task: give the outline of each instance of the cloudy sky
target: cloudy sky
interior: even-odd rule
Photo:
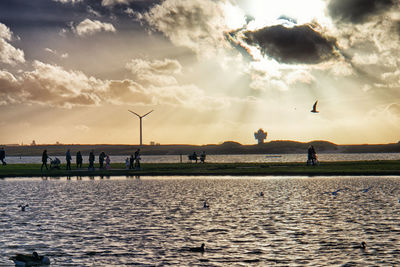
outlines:
[[[214,144],[229,140],[247,144],[256,143],[253,133],[261,128],[268,132],[268,140],[294,140],[299,141],[326,140],[341,144],[382,143],[399,142],[400,135],[400,0],[150,0],[1,0],[0,5],[0,143],[30,143],[33,139],[38,143],[92,143],[135,144],[139,143],[139,120],[128,109],[140,114],[155,111],[143,119],[143,143],[153,141],[163,144]],[[312,106],[317,99],[320,113],[311,113]]]

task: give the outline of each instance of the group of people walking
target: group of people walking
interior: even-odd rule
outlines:
[[[41,172],[44,168],[47,170],[54,167],[59,169],[60,161],[58,158],[52,159],[48,156],[47,150],[44,150],[42,154],[42,159]],[[111,168],[111,161],[110,156],[105,153],[106,152],[101,152],[98,157],[99,169],[105,169],[107,170]],[[135,153],[135,157],[131,156],[130,164],[129,169],[140,169],[140,148]],[[88,161],[88,170],[95,171],[95,155],[92,149],[89,154]],[[70,149],[68,149],[65,156],[66,162],[66,170],[71,170],[71,164],[72,158]],[[76,168],[78,169],[82,168],[83,160],[82,154],[79,150],[76,154]],[[50,166],[48,166],[48,160],[50,160]],[[135,162],[135,167],[134,165]]]
[[[196,152],[192,152],[194,153],[190,155],[188,155],[188,157],[190,161],[194,160],[197,164],[199,158],[198,157]],[[200,155],[200,161],[201,163],[205,163],[206,155],[206,154],[204,150]]]
[[[317,159],[317,154],[314,147],[311,145],[308,149],[307,165],[319,165],[318,158]]]
[[[126,169],[136,169],[136,170],[140,169],[140,159],[141,161],[140,154],[140,149],[137,149],[134,154],[130,155],[130,157],[125,160]]]

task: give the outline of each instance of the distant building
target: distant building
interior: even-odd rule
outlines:
[[[254,134],[255,139],[258,141],[258,144],[263,144],[265,139],[267,138],[267,132],[264,132],[261,128],[256,132]]]
[[[157,143],[153,141],[151,141],[150,144],[150,146],[160,146],[160,143]]]
[[[31,144],[31,146],[36,146],[36,143],[34,139]]]

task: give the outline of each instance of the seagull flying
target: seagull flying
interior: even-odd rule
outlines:
[[[317,111],[317,105],[318,101],[316,101],[313,106],[313,109],[310,111],[313,113],[319,113],[319,111]]]

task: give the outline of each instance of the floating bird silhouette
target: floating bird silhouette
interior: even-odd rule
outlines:
[[[29,207],[29,204],[24,205],[26,204],[21,204],[17,206],[21,208],[21,211],[25,211],[26,207]]]
[[[209,206],[207,202],[208,201],[204,201],[203,206],[203,208],[209,208]]]
[[[367,193],[372,187],[371,185],[370,187],[360,190],[361,191],[365,193]]]
[[[366,242],[362,241],[359,245],[354,246],[354,248],[359,248],[357,249],[365,250],[366,248],[366,244],[367,246]]]
[[[39,256],[37,252],[34,251],[32,254],[33,255],[15,254],[17,255],[9,258],[9,259],[13,261],[14,261],[15,265],[18,266],[42,266],[46,265],[46,266],[50,265],[50,261],[48,257],[46,256]]]
[[[319,113],[319,111],[317,111],[317,105],[318,101],[316,101],[313,106],[313,109],[310,111],[313,113]]]
[[[325,194],[330,194],[335,196],[341,191],[343,191],[348,190],[346,188],[344,189],[339,189],[335,191],[329,192],[325,192]]]
[[[205,250],[205,245],[203,242],[200,247],[189,248],[189,251],[194,252],[204,252]]]

